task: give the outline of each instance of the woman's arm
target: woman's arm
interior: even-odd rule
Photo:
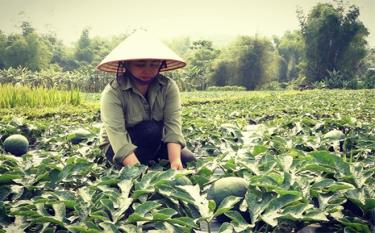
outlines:
[[[167,144],[168,154],[168,158],[170,162],[170,165],[172,169],[180,170],[184,168],[183,167],[181,160],[181,145],[177,143],[169,143]]]
[[[110,143],[114,152],[113,162],[117,164],[122,165],[124,160],[127,155],[131,155],[136,148],[136,145],[132,144],[130,136],[126,130],[124,112],[122,104],[120,99],[121,97],[112,87],[108,85],[103,92],[101,96],[100,107],[101,119]],[[131,159],[136,156],[135,155],[128,161],[135,161]]]

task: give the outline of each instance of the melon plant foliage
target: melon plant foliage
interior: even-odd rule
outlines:
[[[0,109],[0,232],[192,232],[196,231],[238,232],[275,232],[296,231],[314,222],[332,232],[370,232],[374,229],[375,187],[375,139],[374,122],[375,92],[371,90],[351,91],[320,90],[299,92],[221,92],[183,93],[183,130],[189,147],[200,159],[181,171],[170,170],[166,160],[149,167],[144,166],[124,167],[120,169],[111,166],[100,151],[98,137],[100,123],[98,107],[91,104],[63,109],[25,109],[15,118],[14,110]],[[240,195],[233,193],[223,197],[217,202],[208,197],[215,184],[230,177],[243,180],[245,189]],[[12,134],[22,134],[28,138],[30,145],[29,152],[20,158],[4,151],[4,140]],[[77,136],[77,128],[86,136],[72,144],[72,136]],[[226,216],[226,222],[218,223],[218,216]]]

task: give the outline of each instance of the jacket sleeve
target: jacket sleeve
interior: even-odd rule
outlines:
[[[166,144],[171,142],[181,144],[182,148],[185,147],[186,143],[182,133],[182,125],[181,108],[180,95],[177,84],[172,80],[167,86],[166,96],[166,100],[164,110],[164,129],[163,140]]]
[[[114,163],[121,165],[123,160],[132,152],[136,149],[136,146],[132,143],[129,135],[126,129],[125,124],[124,112],[122,108],[120,97],[112,87],[109,84],[102,93],[100,102],[101,118],[108,137],[110,143],[114,152]]]

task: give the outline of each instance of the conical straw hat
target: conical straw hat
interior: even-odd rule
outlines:
[[[122,42],[111,52],[103,59],[97,67],[98,70],[109,72],[117,72],[118,68],[119,62],[123,61],[142,60],[147,59],[162,60],[166,60],[166,67],[164,67],[159,71],[167,71],[177,69],[185,66],[186,64],[182,58],[181,58],[175,53],[165,45],[155,38],[149,33],[145,31],[138,31],[128,37]]]

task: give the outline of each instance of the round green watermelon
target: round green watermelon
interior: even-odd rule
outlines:
[[[220,204],[226,197],[231,196],[244,197],[247,190],[248,184],[245,179],[238,177],[224,177],[214,182],[213,184],[208,191],[207,195],[208,199],[213,200],[216,202],[217,206],[221,205]]]
[[[207,199],[215,201],[217,208],[225,198],[229,196],[235,196],[244,198],[248,188],[248,184],[245,179],[238,177],[224,177],[214,182],[213,184],[209,189],[207,193]],[[233,209],[240,212],[245,219],[250,220],[249,212],[241,212],[239,209],[239,202]],[[220,222],[230,221],[225,215],[221,215],[216,218]]]
[[[29,143],[28,139],[24,136],[19,134],[15,134],[6,138],[3,144],[4,146],[4,150],[16,156],[21,156],[27,153],[27,152],[29,148]]]
[[[90,137],[88,136],[91,136],[91,132],[83,128],[79,128],[79,129],[73,131],[69,136],[69,138],[72,144],[77,144],[86,139]]]

